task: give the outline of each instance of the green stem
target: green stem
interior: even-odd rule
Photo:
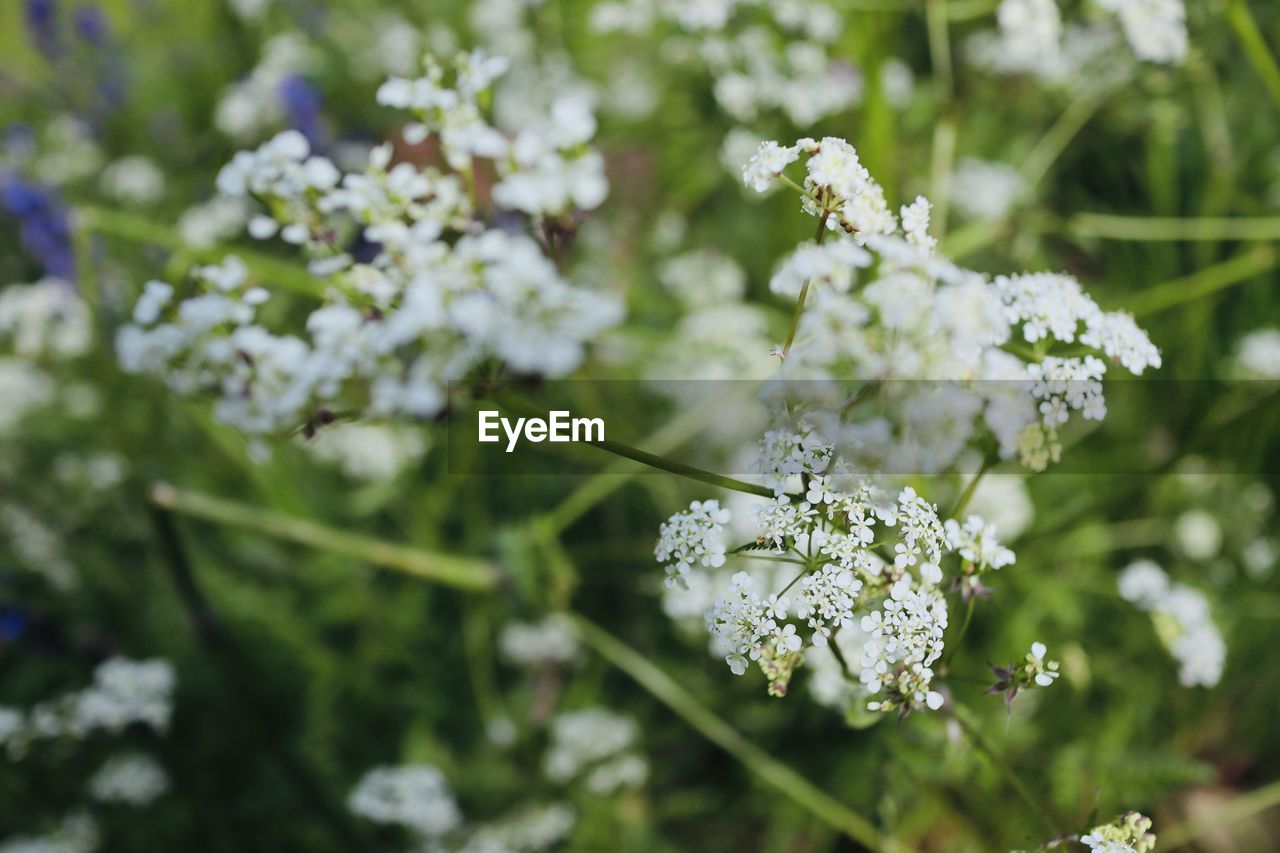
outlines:
[[[927,0],[925,9],[931,65],[934,75],[941,83],[944,97],[949,99],[953,86],[953,75],[949,31],[947,4],[946,0]]]
[[[829,795],[790,767],[778,761],[723,720],[682,686],[642,655],[586,618],[575,614],[573,618],[585,643],[613,665],[619,668],[708,739],[728,752],[758,778],[817,817],[871,850],[883,849],[877,830],[869,821]]]
[[[304,294],[317,297],[323,293],[323,282],[314,279],[304,268],[251,249],[221,246],[202,248],[190,247],[176,230],[136,215],[114,210],[91,207],[76,207],[75,214],[78,226],[86,232],[138,244],[154,246],[172,252],[182,252],[203,263],[218,263],[229,255],[236,255],[243,261],[256,278]]]
[[[987,472],[998,460],[998,454],[993,449],[984,456],[980,467],[970,480],[949,515],[950,518],[958,519],[971,501],[982,479]]]
[[[468,591],[490,591],[499,584],[498,569],[486,560],[437,553],[386,542],[370,536],[352,533],[203,494],[179,489],[161,482],[151,489],[151,503],[165,510],[261,533],[277,538],[399,570],[432,581]]]
[[[967,604],[964,618],[958,634],[946,644],[947,648],[942,663],[941,669],[946,670],[967,633],[974,613],[977,596],[972,594]]]
[[[935,237],[940,239],[946,234],[948,213],[950,206],[950,191],[957,137],[956,124],[954,118],[948,117],[938,122],[934,129],[931,160],[930,200],[933,205],[931,220],[931,229]]]
[[[1253,279],[1276,268],[1280,261],[1280,256],[1271,245],[1260,245],[1218,264],[1206,267],[1192,274],[1155,285],[1130,297],[1126,309],[1135,316],[1149,315],[1191,303],[1230,287]]]
[[[1260,78],[1273,102],[1280,108],[1280,68],[1245,0],[1229,0],[1225,14],[1236,35],[1246,56]]]
[[[1101,104],[1102,96],[1098,91],[1089,91],[1082,94],[1067,107],[1028,155],[1020,169],[1029,186],[1033,188],[1040,183],[1071,141],[1083,128]]]
[[[808,291],[812,280],[806,279],[802,286],[795,308],[790,328],[782,350],[782,356],[784,360],[788,356],[798,330],[798,326],[806,303]],[[815,238],[816,245],[822,244],[827,232],[827,220],[830,215],[825,206],[821,206],[818,218],[817,232]]]
[[[711,472],[697,467],[665,458],[613,440],[604,439],[583,442],[619,456],[636,461],[654,468],[722,488],[765,497],[773,497],[775,493],[769,488]],[[522,416],[545,417],[546,412],[533,405],[512,397],[505,395],[496,401],[498,405]]]
[[[1280,781],[1276,781],[1229,801],[1207,816],[1159,833],[1160,850],[1167,851],[1188,844],[1221,827],[1234,825],[1257,814],[1280,806]]]
[[[1003,757],[998,754],[986,740],[969,716],[968,712],[963,706],[953,702],[953,716],[972,743],[1004,776],[1010,785],[1052,835],[1056,836],[1058,831],[1055,821],[1040,804],[1033,795],[1028,787]]]
[[[558,535],[586,512],[632,479],[643,467],[629,459],[621,459],[607,469],[594,475],[571,493],[558,505],[544,516],[542,521],[548,534]],[[734,382],[727,393],[717,395],[696,408],[684,412],[658,430],[643,443],[645,451],[657,455],[665,454],[682,444],[706,426],[723,416],[724,411],[733,411],[733,404],[741,395],[740,383]]]
[[[1156,242],[1165,241],[1267,241],[1280,240],[1280,217],[1221,217],[1203,218],[1143,217],[1090,213],[1080,213],[1072,217],[1067,227],[1075,236],[1119,240]]]

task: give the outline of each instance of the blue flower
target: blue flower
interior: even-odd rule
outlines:
[[[19,235],[24,248],[41,263],[47,276],[73,281],[75,277],[75,266],[70,229],[66,213],[55,193],[50,190],[12,175],[0,175],[0,204],[20,222]]]

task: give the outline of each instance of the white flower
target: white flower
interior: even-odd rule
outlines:
[[[1262,328],[1248,333],[1239,341],[1235,362],[1238,372],[1246,378],[1269,379],[1280,379],[1280,329]]]
[[[129,753],[115,756],[102,766],[90,781],[90,790],[93,797],[101,802],[122,803],[134,806],[146,805],[162,795],[169,787],[168,777],[163,768],[152,757],[138,753]]]
[[[1213,621],[1208,600],[1201,591],[1186,585],[1171,583],[1166,573],[1151,560],[1138,560],[1124,569],[1118,581],[1120,595],[1142,609],[1152,612],[1161,640],[1180,664],[1179,681],[1184,686],[1214,686],[1221,680],[1227,649],[1219,630]]]
[[[633,719],[602,708],[588,708],[561,714],[554,719],[551,726],[551,742],[544,757],[544,771],[550,780],[563,783],[584,775],[587,786],[596,793],[609,794],[621,787],[636,787],[647,777],[647,762],[633,751],[639,732]]]
[[[800,156],[797,147],[782,147],[775,140],[761,142],[757,151],[742,169],[743,182],[749,188],[758,193],[762,193],[768,190],[774,181],[790,163],[794,162]]]
[[[1158,63],[1171,64],[1180,62],[1185,58],[1188,48],[1188,37],[1185,20],[1186,13],[1183,0],[1098,0],[1099,6],[1118,15],[1126,37],[1139,59]]]
[[[936,244],[936,239],[927,234],[932,205],[924,196],[917,196],[912,204],[902,207],[900,212],[902,229],[908,241],[925,249],[932,249]]]
[[[576,660],[582,651],[571,622],[564,616],[553,614],[535,623],[512,622],[504,626],[499,636],[498,645],[502,656],[508,661],[522,667],[532,667],[549,664],[567,664]]]
[[[986,523],[979,515],[970,515],[962,526],[953,519],[946,520],[944,527],[950,548],[956,551],[966,560],[973,564],[977,570],[1000,569],[1017,561],[1014,552],[997,542],[995,525]]]
[[[674,515],[661,525],[659,541],[655,546],[655,559],[666,566],[668,587],[676,585],[688,586],[685,577],[695,565],[715,568],[724,564],[726,547],[722,537],[724,526],[730,522],[733,514],[726,508],[722,508],[717,500],[693,501],[688,511]]]
[[[405,826],[428,838],[443,836],[461,825],[462,817],[442,772],[431,765],[406,765],[397,767],[379,767],[366,772],[348,798],[348,807],[352,812],[375,822]]]

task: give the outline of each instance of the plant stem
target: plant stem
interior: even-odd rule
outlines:
[[[262,692],[261,676],[216,612],[199,585],[186,549],[171,513],[162,507],[154,505],[149,508],[149,515],[159,543],[162,562],[181,603],[193,625],[199,642],[211,652],[241,696],[260,718],[273,716],[269,710],[276,701]],[[287,782],[294,790],[302,804],[326,825],[342,841],[344,848],[356,850],[368,849],[365,841],[343,809],[335,804],[326,787],[290,744],[274,737],[270,739],[269,753]]]
[[[323,282],[316,280],[304,269],[290,263],[251,249],[221,246],[204,248],[190,247],[176,230],[136,215],[108,209],[83,206],[74,209],[78,226],[85,231],[138,244],[154,246],[172,252],[182,252],[199,261],[207,263],[220,262],[229,255],[235,255],[242,259],[255,277],[306,295],[318,297],[323,293]]]
[[[805,306],[810,285],[812,279],[806,279],[802,286],[795,308],[790,329],[782,349],[782,356],[784,360],[788,356],[798,330],[799,322]],[[830,215],[825,206],[821,206],[818,218],[818,225],[814,243],[821,246],[827,232],[827,220]]]
[[[964,707],[952,701],[952,715],[975,747],[986,756],[993,766],[1003,774],[1010,785],[1052,835],[1057,836],[1058,830],[1054,820],[1033,796],[1030,790],[1008,763],[994,750],[969,717],[968,711]]]
[[[1267,241],[1280,240],[1280,217],[1218,217],[1208,218],[1140,217],[1092,213],[1078,213],[1066,225],[1075,236],[1108,239],[1154,242],[1167,241]]]
[[[308,521],[160,483],[153,486],[150,497],[153,504],[165,510],[258,532],[277,538],[399,570],[432,581],[468,591],[490,591],[499,584],[498,568],[486,560],[437,553],[388,542],[369,536],[350,533]]]
[[[934,75],[942,85],[944,100],[949,100],[953,86],[953,75],[950,44],[947,5],[946,0],[927,0],[925,9],[931,65]]]
[[[980,467],[970,480],[949,515],[950,518],[958,519],[965,510],[976,492],[977,488],[986,472],[998,461],[998,453],[993,449],[984,456]]]
[[[956,121],[949,116],[944,118],[935,125],[932,145],[930,195],[929,199],[933,205],[931,220],[931,229],[934,236],[940,239],[946,235],[948,213],[950,206],[951,182],[957,137]]]
[[[1029,186],[1033,188],[1040,183],[1071,141],[1091,118],[1102,102],[1102,95],[1096,91],[1089,91],[1082,94],[1067,107],[1036,145],[1023,163],[1021,171]]]
[[[1185,305],[1206,297],[1237,284],[1243,283],[1272,270],[1280,263],[1280,256],[1271,245],[1259,245],[1228,260],[1199,270],[1192,274],[1155,285],[1131,296],[1126,308],[1135,316],[1144,316]]]
[[[662,470],[715,486],[765,497],[773,497],[775,493],[769,488],[711,472],[697,467],[665,458],[613,440],[603,439],[582,442],[619,456]],[[505,395],[496,401],[498,405],[522,416],[542,417],[547,413],[531,403]]]
[[[641,468],[630,459],[621,459],[607,470],[597,473],[567,496],[562,502],[544,516],[542,522],[549,534],[558,535],[587,511],[632,479]],[[648,452],[658,455],[668,452],[686,441],[709,423],[723,415],[740,395],[739,383],[731,382],[729,392],[717,395],[694,409],[683,412],[654,433],[643,443]]]
[[[1260,78],[1273,102],[1280,108],[1280,68],[1245,0],[1228,0],[1225,14],[1236,35],[1246,56]]]
[[[1254,815],[1280,806],[1280,780],[1234,798],[1207,816],[1176,827],[1168,831],[1161,831],[1159,835],[1160,850],[1168,851],[1192,842],[1214,830],[1240,822]]]
[[[604,658],[624,672],[708,739],[729,753],[757,777],[817,817],[869,849],[882,850],[882,842],[876,829],[869,821],[832,797],[788,766],[778,761],[723,720],[648,659],[583,616],[573,614],[573,619],[584,641]]]
[[[964,618],[959,631],[955,638],[948,642],[946,653],[943,659],[941,669],[945,670],[950,663],[967,633],[974,613],[977,596],[972,594],[967,604]]]

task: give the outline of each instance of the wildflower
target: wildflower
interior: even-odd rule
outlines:
[[[551,615],[535,623],[512,622],[503,627],[498,642],[500,652],[505,659],[517,665],[527,667],[549,664],[566,664],[574,662],[580,655],[581,649],[571,623],[563,616]]]
[[[655,547],[655,556],[658,562],[666,564],[668,588],[675,585],[688,586],[685,578],[695,565],[715,568],[724,565],[726,546],[722,538],[724,527],[732,518],[731,512],[714,500],[692,502],[688,511],[675,514],[661,526],[659,540]]]
[[[769,189],[773,182],[787,166],[799,158],[799,150],[795,147],[782,147],[775,141],[763,141],[758,150],[744,166],[742,172],[742,177],[746,186],[758,193],[762,193]]]
[[[1185,20],[1186,13],[1183,0],[1098,0],[1098,6],[1118,15],[1125,36],[1137,57],[1142,60],[1165,64],[1176,64],[1185,58],[1188,48],[1188,37]]]
[[[1280,379],[1280,329],[1263,328],[1251,332],[1243,337],[1238,344],[1235,364],[1237,372],[1245,378],[1266,379]]]
[[[143,806],[158,798],[168,789],[169,784],[167,775],[161,766],[151,757],[138,753],[128,753],[112,757],[90,780],[90,790],[94,799],[103,802],[128,804],[134,806]]]
[[[414,830],[426,838],[436,838],[447,834],[461,825],[462,816],[442,772],[433,766],[419,764],[394,767],[378,767],[366,772],[348,798],[348,808],[354,813],[378,823],[400,825]]]
[[[598,794],[609,794],[623,787],[635,787],[643,783],[648,774],[648,763],[632,750],[638,737],[638,730],[633,720],[602,708],[590,708],[562,714],[556,717],[551,726],[551,743],[544,758],[544,771],[551,780],[563,783],[582,776],[589,790]]]
[[[986,692],[990,694],[1004,694],[1006,705],[1011,707],[1013,701],[1019,692],[1034,687],[1049,687],[1060,675],[1058,662],[1046,660],[1047,648],[1043,643],[1034,642],[1029,652],[1020,664],[1011,664],[1007,667],[989,666],[998,680]]]
[[[1096,853],[1149,853],[1155,849],[1156,837],[1151,831],[1152,820],[1136,812],[1128,812],[1110,823],[1096,826],[1080,838],[1081,843]]]
[[[1150,560],[1138,560],[1125,567],[1117,581],[1120,595],[1142,610],[1151,611],[1161,640],[1179,664],[1179,681],[1184,686],[1215,686],[1221,678],[1227,649],[1220,632],[1213,621],[1208,600],[1201,591],[1189,586],[1171,583],[1164,570]]]

